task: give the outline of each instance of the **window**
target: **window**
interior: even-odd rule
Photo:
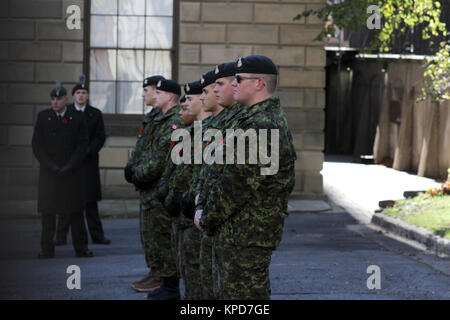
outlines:
[[[172,65],[174,0],[91,0],[90,16],[89,74],[90,94],[90,100],[92,104],[107,114],[144,114],[144,104],[141,96],[142,90],[142,82],[145,77],[158,74],[168,78],[172,78]]]

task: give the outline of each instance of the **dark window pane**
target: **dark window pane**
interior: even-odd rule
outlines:
[[[143,49],[144,47],[145,17],[119,17],[119,36],[118,34],[120,48],[139,48]]]
[[[91,16],[91,47],[117,47],[117,17],[111,16]]]
[[[115,100],[115,86],[116,86],[115,82],[94,82],[96,81],[90,83],[90,104],[99,109],[103,112],[111,114],[116,113],[115,110],[116,101]]]
[[[111,50],[95,49],[91,50],[90,61],[90,80],[116,80],[116,50]]]
[[[118,113],[123,114],[143,114],[143,99],[141,95],[142,93],[142,82],[117,82],[117,99]]]
[[[118,72],[118,80],[122,80],[141,81],[143,80],[144,70],[144,54],[143,50],[118,50],[118,58],[117,62]]]
[[[146,26],[146,48],[151,49],[168,49],[172,48],[172,18],[168,17],[147,17]]]
[[[173,0],[147,0],[147,15],[168,16],[172,16],[173,14]]]

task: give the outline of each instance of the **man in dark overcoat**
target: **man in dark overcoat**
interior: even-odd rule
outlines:
[[[89,94],[88,88],[84,80],[83,74],[79,79],[79,83],[74,86],[72,90],[72,94],[74,103],[67,107],[76,112],[81,112],[85,117],[88,128],[89,142],[87,152],[83,162],[83,167],[86,178],[86,185],[80,192],[86,191],[86,206],[85,208],[87,224],[93,243],[106,244],[110,244],[110,240],[105,238],[102,224],[100,219],[97,202],[101,200],[101,187],[99,169],[99,150],[103,147],[105,140],[105,132],[102,112],[98,109],[88,104]],[[69,229],[69,219],[63,215],[59,215],[56,240],[56,245],[61,245],[66,243],[67,234]]]
[[[88,145],[88,134],[87,125],[83,115],[73,111],[67,107],[67,91],[58,81],[56,86],[51,92],[51,108],[39,112],[32,137],[32,146],[33,152],[40,164],[38,202],[38,210],[41,214],[42,227],[41,244],[41,251],[37,257],[42,258],[54,258],[54,240],[56,228],[56,214],[68,215],[72,231],[72,240],[77,257],[92,257],[93,253],[88,250],[87,239],[83,234],[83,213],[86,203],[85,193],[81,192],[85,185],[85,176],[82,172],[82,164]]]

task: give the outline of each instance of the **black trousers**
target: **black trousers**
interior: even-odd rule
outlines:
[[[88,202],[85,208],[87,225],[88,225],[89,232],[93,241],[98,241],[104,239],[104,233],[101,221],[99,215],[98,206],[97,202]],[[68,217],[63,215],[58,215],[58,222],[56,239],[60,241],[66,241],[68,230],[69,232],[70,220]],[[83,218],[83,229],[82,231],[87,240],[87,233]]]
[[[69,225],[72,229],[72,238],[73,246],[76,252],[81,252],[87,250],[87,238],[83,218],[83,212],[75,212],[63,216],[69,221]],[[54,240],[56,228],[56,213],[42,213],[41,219],[42,225],[41,244],[42,252],[47,253],[54,253]]]

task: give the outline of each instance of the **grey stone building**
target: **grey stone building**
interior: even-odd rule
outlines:
[[[232,0],[224,1],[202,0],[1,0],[0,5],[0,181],[3,186],[1,198],[24,197],[31,199],[36,196],[38,164],[31,151],[31,138],[36,115],[41,110],[49,107],[49,93],[56,80],[61,80],[66,88],[72,88],[81,72],[87,75],[90,89],[91,104],[103,110],[108,139],[101,153],[101,177],[105,197],[133,197],[135,192],[125,184],[122,170],[134,145],[142,116],[145,111],[141,96],[141,82],[144,77],[153,74],[162,74],[183,83],[197,79],[217,64],[251,54],[268,55],[278,64],[280,72],[279,95],[293,133],[298,156],[294,196],[304,198],[323,198],[322,168],[324,143],[325,71],[326,56],[323,42],[312,41],[322,28],[322,23],[314,18],[292,21],[293,16],[306,9],[324,5],[326,0]]]

